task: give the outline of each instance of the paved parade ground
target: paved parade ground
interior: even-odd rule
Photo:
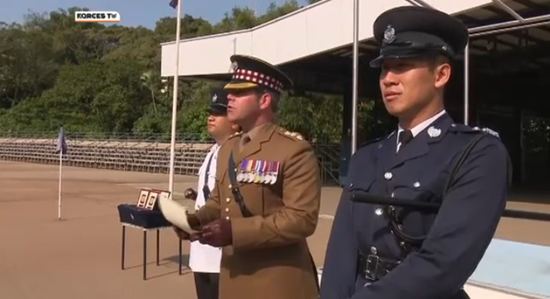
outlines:
[[[182,276],[178,275],[177,252],[179,243],[171,230],[161,232],[160,267],[155,264],[155,234],[149,235],[148,270],[149,280],[143,282],[141,265],[142,249],[142,233],[132,229],[127,229],[126,263],[128,270],[121,270],[121,227],[118,220],[117,204],[136,201],[140,187],[167,188],[168,175],[64,167],[63,172],[63,221],[57,221],[58,167],[46,165],[6,162],[0,163],[0,299],[63,299],[132,298],[195,299],[193,279],[186,268]],[[521,220],[503,219],[497,234],[497,238],[550,246],[550,232],[550,223]],[[322,215],[317,231],[309,240],[312,253],[317,264],[321,267],[334,212],[340,193],[340,188],[325,188],[323,192]],[[529,210],[550,212],[550,205],[524,203],[520,195],[516,195],[519,202],[510,202],[511,207]],[[176,200],[187,187],[196,187],[196,177],[177,176],[176,181]],[[187,257],[188,244],[184,244],[184,261]]]

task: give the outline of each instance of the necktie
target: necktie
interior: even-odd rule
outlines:
[[[399,150],[401,149],[410,142],[413,138],[414,137],[411,131],[409,130],[404,130],[406,131],[402,131],[399,135],[399,141],[400,145]]]

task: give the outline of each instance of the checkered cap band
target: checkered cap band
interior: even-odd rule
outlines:
[[[283,83],[273,77],[268,76],[258,72],[244,69],[237,69],[234,73],[232,78],[234,79],[243,80],[259,84],[275,90],[282,93],[283,87]]]

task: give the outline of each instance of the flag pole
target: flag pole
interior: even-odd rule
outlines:
[[[58,220],[62,220],[62,194],[63,160],[63,155],[66,153],[68,149],[67,144],[65,139],[65,135],[63,127],[61,127],[58,134],[57,144],[56,148],[57,152],[59,155],[59,167],[58,190]]]
[[[61,220],[62,218],[62,180],[63,160],[63,150],[60,150],[59,153],[59,173],[58,192],[58,220]]]
[[[171,129],[170,161],[169,170],[169,188],[170,196],[172,199],[174,190],[175,160],[176,127],[177,121],[178,88],[179,82],[180,45],[181,25],[181,20],[182,0],[178,0],[177,3],[176,37],[175,44],[175,70],[173,84],[172,116]]]

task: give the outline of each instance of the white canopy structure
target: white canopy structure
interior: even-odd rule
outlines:
[[[179,76],[191,77],[205,75],[229,73],[230,69],[229,56],[237,53],[259,57],[274,64],[282,64],[297,60],[352,44],[353,40],[353,12],[354,0],[325,0],[298,10],[283,17],[250,29],[184,40],[180,42]],[[359,41],[373,39],[372,25],[376,17],[384,11],[394,7],[413,4],[405,0],[363,1],[359,7]],[[493,3],[489,0],[463,0],[459,1],[437,0],[431,0],[429,4],[435,8],[450,14],[455,14],[471,11],[475,9]],[[174,41],[162,44],[162,55],[161,72],[162,76],[174,76],[176,67],[176,54]]]
[[[394,0],[361,2],[357,0],[326,0],[302,8],[283,17],[250,29],[184,40],[180,41],[178,53],[175,42],[162,43],[162,54],[161,73],[164,77],[176,75],[186,77],[208,78],[217,75],[229,74],[231,67],[228,59],[231,54],[242,54],[256,56],[277,65],[293,63],[319,55],[331,54],[335,56],[354,56],[353,85],[353,99],[357,103],[357,58],[363,54],[361,50],[372,50],[377,47],[372,42],[372,25],[376,17],[384,11],[397,6],[412,5],[431,7],[461,18],[475,24],[471,30],[471,37],[475,37],[537,27],[550,24],[550,7],[546,6],[549,0],[465,0],[459,1],[437,0]],[[468,77],[469,55],[491,48],[484,39],[467,47],[465,56],[464,113],[464,122],[469,123],[469,82]],[[500,49],[522,44],[520,35],[509,35],[497,42]],[[534,36],[539,40],[548,40],[549,31],[531,32],[527,35]],[[518,12],[526,9],[540,11],[534,17],[524,18]],[[492,18],[505,15],[512,20],[504,22],[490,23]],[[356,141],[351,151],[354,152]]]
[[[550,30],[543,27],[550,24],[550,0],[397,0],[375,1],[343,0],[324,0],[259,26],[249,29],[189,39],[162,44],[161,76],[166,77],[185,77],[191,79],[225,80],[230,77],[231,69],[230,56],[234,54],[252,55],[281,66],[290,76],[299,90],[340,94],[344,96],[344,121],[343,144],[342,153],[354,153],[357,145],[357,108],[358,94],[372,94],[377,87],[364,82],[357,84],[358,78],[379,77],[367,67],[358,67],[362,60],[368,60],[376,55],[377,46],[373,41],[372,25],[376,17],[384,11],[398,6],[411,5],[431,7],[460,18],[470,28],[471,38],[464,56],[464,69],[454,72],[465,78],[460,90],[453,90],[453,95],[462,94],[463,120],[467,125],[472,121],[471,112],[477,108],[470,106],[470,86],[475,83],[492,84],[472,76],[486,73],[494,77],[501,76],[505,73],[514,74],[520,68],[524,71],[550,70],[550,58],[543,50],[550,48]],[[521,161],[513,168],[522,170],[523,160],[521,146],[511,150],[514,161]],[[501,54],[508,54],[515,51],[530,59],[520,59],[513,55],[503,59]],[[513,143],[521,143],[521,130],[513,131]],[[514,117],[514,123],[520,124],[522,112]],[[481,63],[475,63],[475,73],[470,71],[470,65],[474,60]],[[537,56],[531,53],[535,45],[545,45],[537,49]],[[531,109],[540,110],[533,103]],[[344,168],[339,174],[347,172]],[[341,157],[345,164],[346,157]]]

